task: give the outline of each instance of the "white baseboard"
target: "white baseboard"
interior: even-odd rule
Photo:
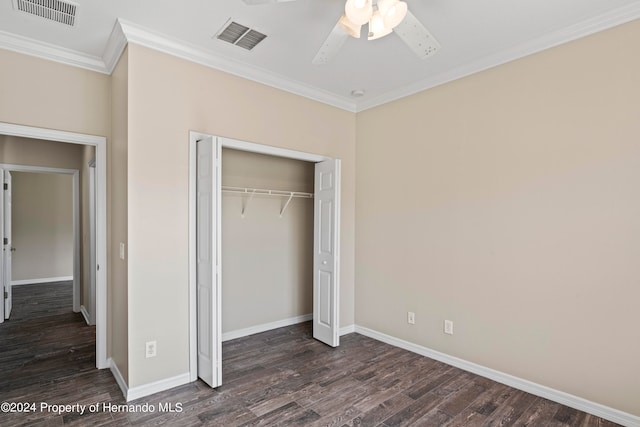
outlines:
[[[612,408],[557,390],[480,365],[406,341],[382,333],[368,328],[356,325],[355,332],[386,343],[424,356],[490,379],[512,387],[597,416],[628,427],[640,427],[640,417]]]
[[[87,325],[91,325],[90,320],[90,316],[84,305],[81,305],[80,310],[80,312],[83,316]]]
[[[223,342],[267,331],[308,321],[313,319],[313,314],[307,314],[263,324],[228,332],[222,334],[222,340]]]
[[[64,276],[60,277],[40,278],[35,279],[11,280],[11,286],[16,286],[33,284],[50,283],[60,282],[67,281],[73,281],[73,276]]]
[[[107,361],[108,366],[122,393],[126,400],[128,393],[128,387],[125,381],[116,364],[112,358],[108,358]]]
[[[129,388],[113,359],[109,358],[108,363],[110,369],[124,397],[127,402],[151,395],[160,392],[191,382],[189,373],[183,374],[144,385]]]
[[[128,389],[128,392],[125,396],[127,402],[151,395],[160,392],[186,384],[190,382],[190,373],[187,372],[182,374],[172,377],[139,386],[133,387]]]
[[[340,328],[339,333],[340,336],[342,336],[355,332],[355,326],[356,325],[353,324]]]

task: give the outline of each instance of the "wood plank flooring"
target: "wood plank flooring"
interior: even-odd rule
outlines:
[[[340,348],[333,349],[312,339],[310,322],[271,331],[223,343],[223,386],[214,390],[199,381],[128,403],[153,408],[153,412],[125,412],[100,405],[125,405],[124,399],[109,370],[95,370],[95,329],[86,325],[81,315],[71,313],[71,285],[46,284],[14,287],[14,312],[11,319],[0,326],[0,402],[99,405],[97,412],[68,412],[60,414],[41,410],[40,405],[33,413],[0,413],[0,426],[58,426],[63,425],[90,426],[202,426],[457,426],[612,426],[616,424],[517,390],[444,364],[357,334],[342,336]]]

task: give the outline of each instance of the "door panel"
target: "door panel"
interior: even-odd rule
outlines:
[[[212,136],[197,142],[196,154],[197,158],[196,205],[197,216],[196,223],[196,271],[197,293],[197,354],[198,376],[211,387],[221,386],[221,321],[220,292],[219,249],[220,245],[219,218],[220,183],[218,162],[220,151],[217,141]]]
[[[4,185],[6,189],[4,192],[4,236],[6,239],[4,263],[4,286],[6,294],[4,315],[6,320],[10,317],[12,306],[12,289],[11,285],[12,271],[12,254],[14,250],[12,246],[12,185],[11,172],[4,170]]]
[[[2,258],[0,261],[0,302],[0,323],[4,323],[5,318],[4,289],[5,289],[5,262],[6,246],[3,241],[2,242]],[[5,192],[3,189],[5,180],[4,169],[0,169],[0,240],[4,239],[4,204]]]
[[[314,290],[313,331],[314,338],[336,348],[339,344],[338,298],[339,280],[339,232],[340,160],[327,160],[316,164],[315,168],[314,233],[314,275],[313,286]]]

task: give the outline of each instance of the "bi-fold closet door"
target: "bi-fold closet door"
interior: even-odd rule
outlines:
[[[196,303],[197,375],[213,388],[222,385],[222,366],[221,299],[222,293],[221,254],[221,199],[222,189],[221,174],[222,148],[225,144],[225,138],[205,137],[196,142],[196,246],[195,250],[196,264]],[[320,341],[334,347],[339,345],[338,303],[339,299],[339,252],[340,160],[319,158],[315,163],[314,184],[313,300],[313,336]],[[301,153],[300,160],[310,160]],[[288,152],[286,157],[297,158]]]

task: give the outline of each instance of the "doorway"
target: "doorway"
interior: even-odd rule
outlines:
[[[71,279],[73,283],[72,290],[73,312],[80,312],[80,229],[79,170],[64,169],[8,164],[0,164],[0,180],[4,189],[0,197],[0,229],[4,238],[2,272],[1,278],[5,292],[4,307],[0,307],[0,323],[10,318],[12,307],[12,290],[14,286],[42,283],[64,282]],[[19,251],[14,254],[18,246]]]
[[[221,184],[222,147],[315,163],[314,191],[313,286],[313,337],[334,347],[339,345],[339,251],[340,161],[323,156],[191,132],[190,137],[190,336],[190,375],[193,382],[199,377],[212,387],[222,385],[222,369],[221,350],[222,344],[221,321],[222,258],[221,243]]]
[[[96,367],[102,369],[110,367],[107,357],[107,286],[106,278],[107,266],[106,201],[106,160],[107,154],[105,137],[46,129],[0,122],[0,135],[66,143],[95,146],[95,241],[96,261],[95,276],[96,274],[95,297],[96,307],[95,311],[96,321]]]

